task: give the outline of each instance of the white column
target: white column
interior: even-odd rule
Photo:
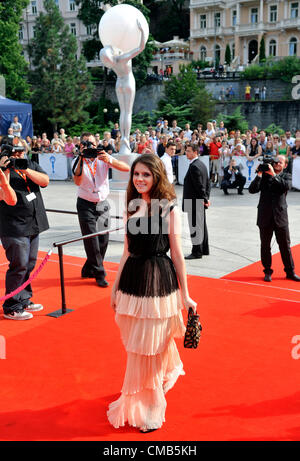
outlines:
[[[240,4],[241,3],[237,2],[236,9],[236,25],[239,26],[240,24]]]
[[[264,4],[263,0],[260,0],[260,23],[263,23],[263,12],[264,14],[263,8],[263,4]]]

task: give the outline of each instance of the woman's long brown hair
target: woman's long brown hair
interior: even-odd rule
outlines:
[[[133,177],[135,166],[139,163],[141,163],[147,167],[151,172],[153,176],[153,185],[150,194],[150,199],[158,199],[160,200],[165,199],[169,201],[174,201],[176,198],[176,196],[173,184],[170,183],[167,177],[165,167],[162,161],[157,155],[153,154],[142,154],[134,161],[131,167],[130,176],[129,182],[127,188],[127,195],[126,199],[127,205],[127,216],[129,216],[136,212],[136,208],[134,211],[131,211],[129,205],[132,200],[139,198],[141,198],[141,196],[137,191],[133,183]]]

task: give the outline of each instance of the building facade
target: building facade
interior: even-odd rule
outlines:
[[[202,59],[211,58],[224,64],[226,45],[230,46],[232,58],[237,65],[246,65],[257,59],[261,38],[264,37],[265,43],[266,56],[273,56],[278,59],[287,56],[300,56],[300,1],[288,0],[214,0],[190,0],[190,46],[195,59]]]
[[[87,27],[78,18],[78,7],[76,4],[75,0],[55,0],[56,3],[64,20],[65,24],[69,25],[71,33],[76,37],[77,43],[77,56],[79,57],[82,51],[83,43],[86,40],[92,38],[94,30],[91,26]],[[23,20],[20,25],[19,34],[19,40],[23,47],[25,60],[29,61],[28,52],[27,54],[26,48],[30,40],[34,37],[35,31],[35,25],[36,19],[40,12],[44,12],[44,0],[31,0],[28,6],[23,13]],[[100,61],[96,60],[87,64],[91,66],[96,65],[100,66]]]

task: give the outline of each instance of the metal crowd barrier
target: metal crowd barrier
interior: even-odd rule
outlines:
[[[58,249],[59,263],[60,273],[61,297],[62,307],[61,305],[61,310],[58,310],[46,315],[57,318],[68,313],[73,311],[73,309],[67,309],[66,304],[65,287],[64,278],[63,255],[63,246],[68,244],[87,239],[92,238],[119,230],[123,229],[125,226],[120,226],[115,228],[79,237],[70,240],[66,240],[58,242],[53,242],[53,247],[59,248]],[[73,211],[58,210],[52,209],[46,209],[46,212],[52,212],[68,214],[73,214],[77,215],[77,212]],[[123,219],[123,217],[117,216],[111,216],[112,219]]]

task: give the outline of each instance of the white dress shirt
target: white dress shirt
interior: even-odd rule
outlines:
[[[172,160],[170,155],[166,153],[164,153],[164,154],[161,158],[162,162],[164,163],[168,179],[170,183],[173,183],[174,179],[173,177],[173,173]]]
[[[77,195],[81,198],[93,202],[97,202],[104,201],[108,197],[109,193],[109,183],[108,174],[109,164],[102,161],[96,158],[95,160],[89,159],[84,159],[83,162],[82,180],[80,185],[78,186]],[[97,163],[96,173],[94,177],[89,168],[86,162],[88,162],[93,173],[94,171],[96,161]],[[108,156],[112,159],[114,157]]]

